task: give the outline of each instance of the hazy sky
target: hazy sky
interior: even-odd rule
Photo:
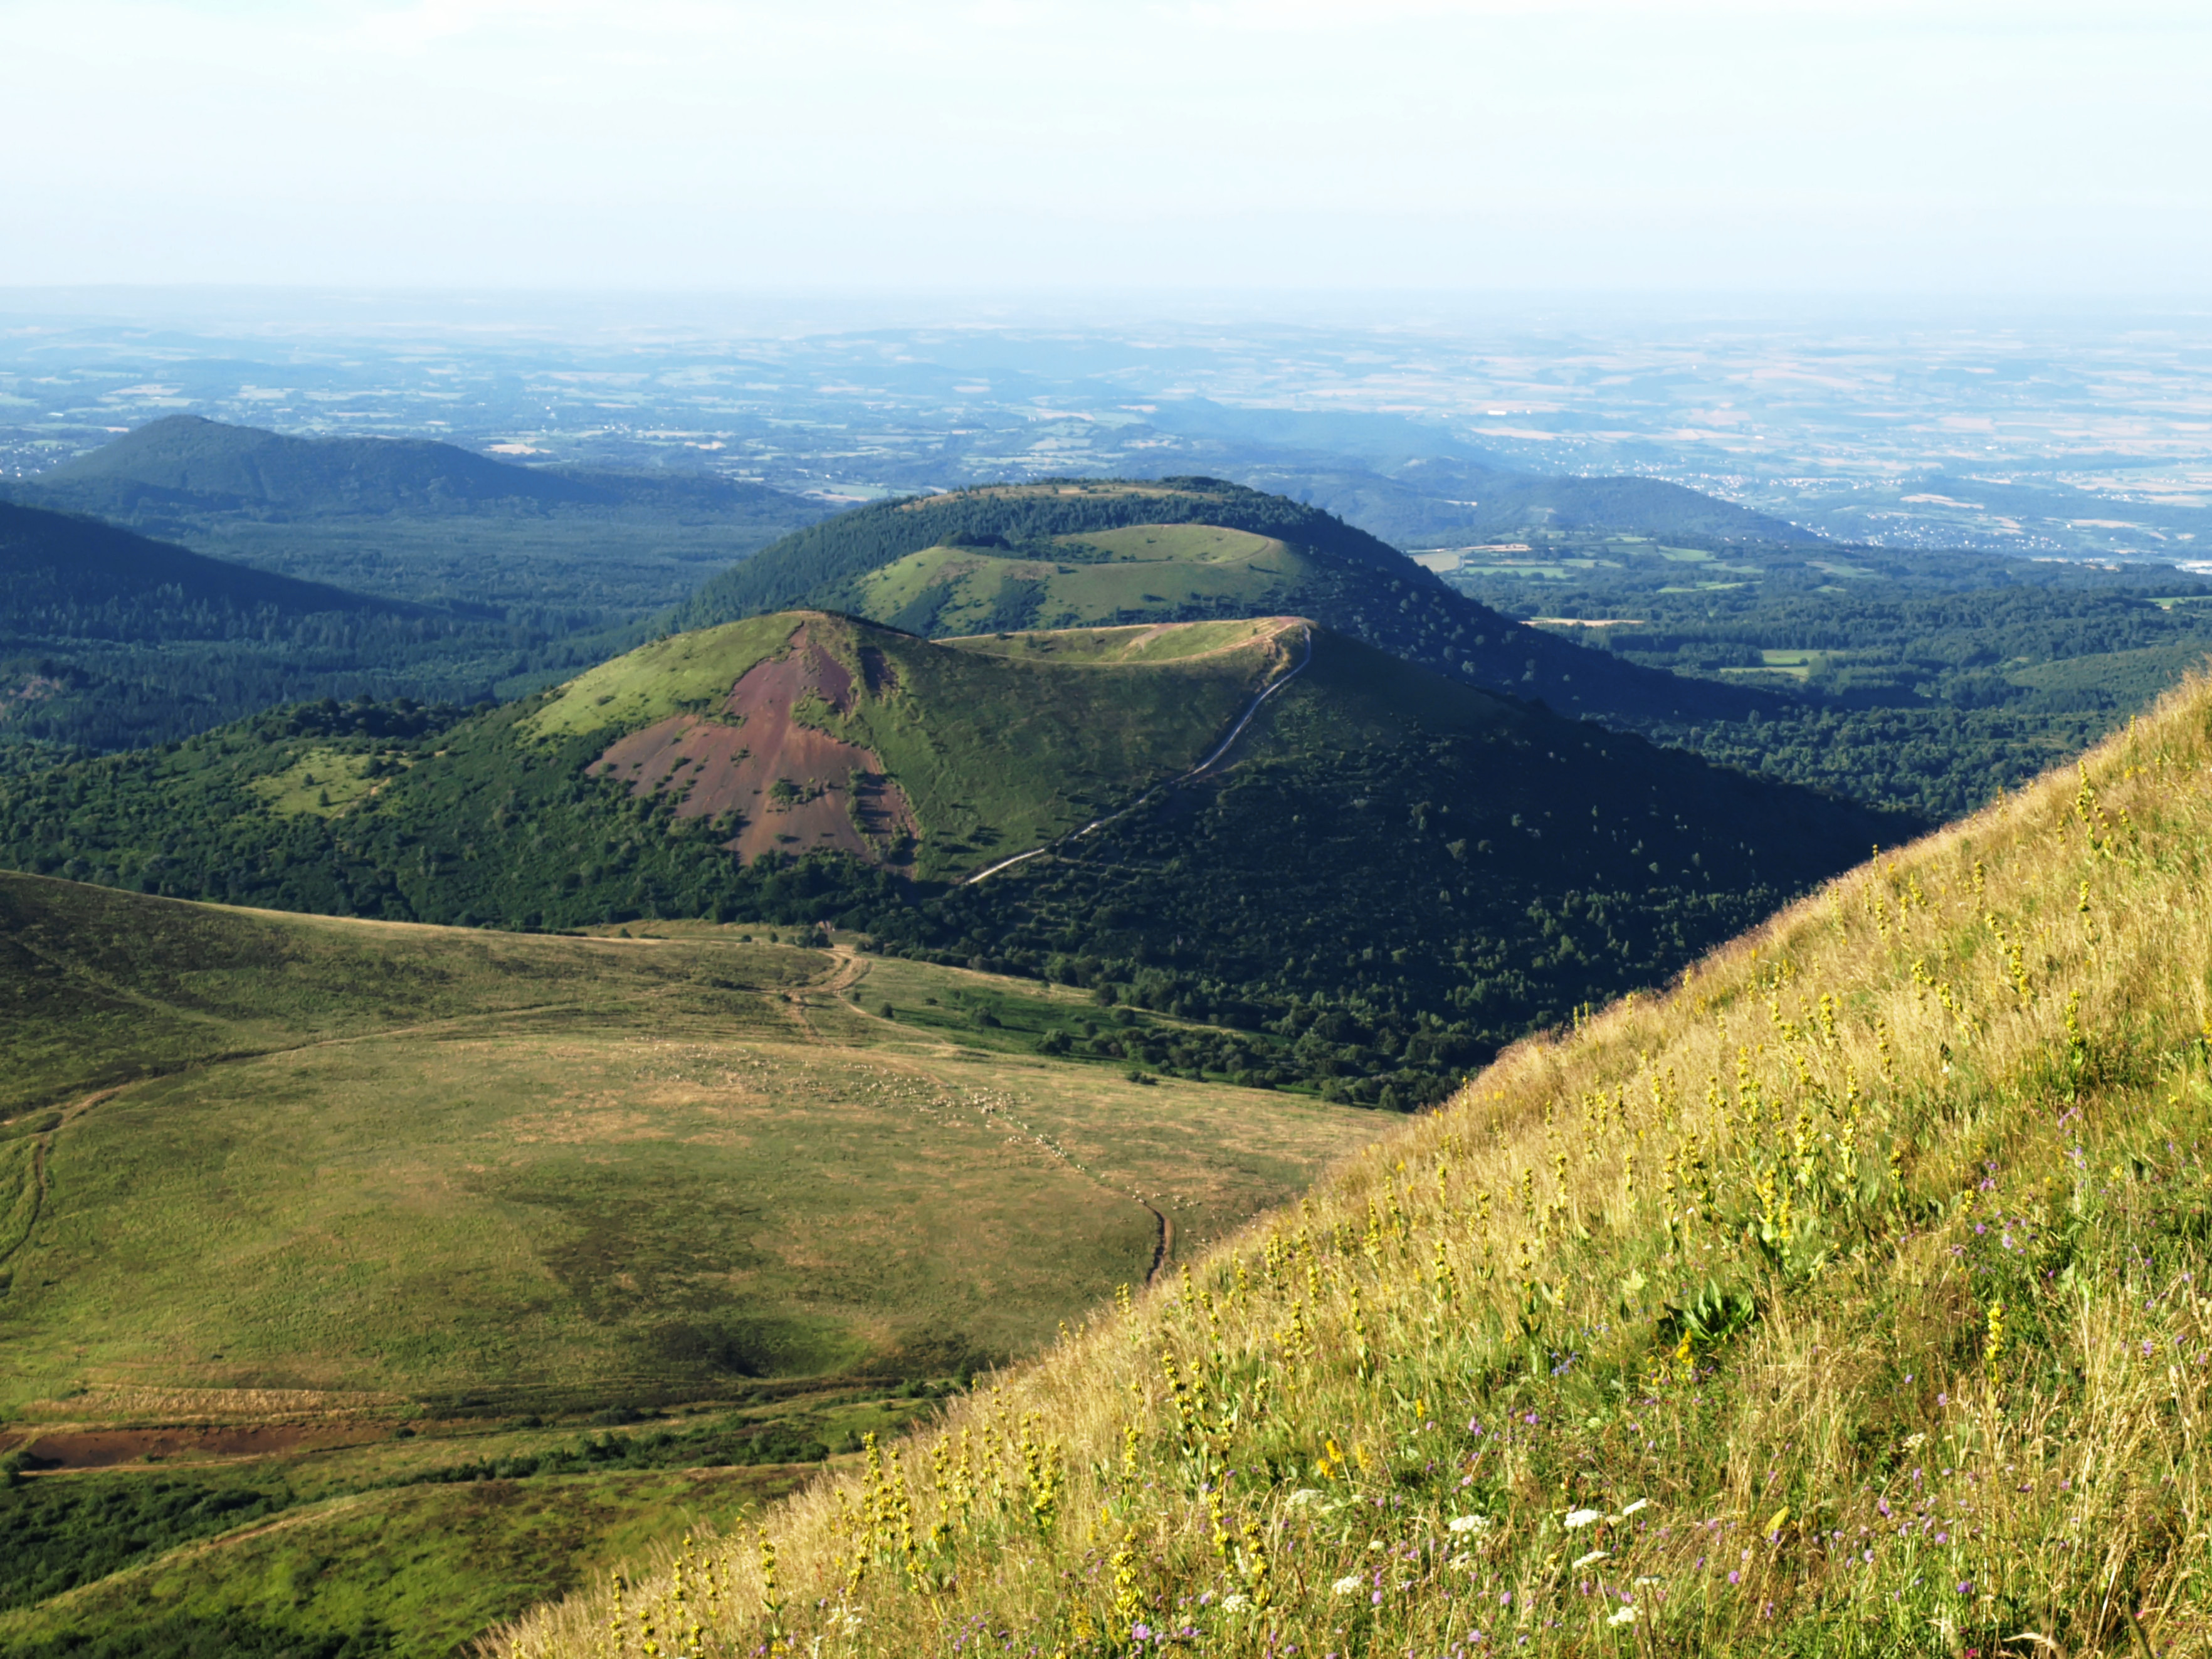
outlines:
[[[874,290],[1475,289],[2212,295],[2212,3],[1721,3],[1281,0],[432,0],[411,5],[278,0],[0,0],[0,283],[217,283]]]

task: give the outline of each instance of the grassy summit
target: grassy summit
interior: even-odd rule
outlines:
[[[1102,1656],[1167,1645],[1222,1654],[1712,1653],[2199,1652],[2212,1633],[2198,1556],[2209,1523],[2196,1426],[2212,1407],[2204,1142],[2212,1118],[2206,844],[2212,839],[2212,685],[2196,681],[2073,769],[1844,878],[1700,963],[1672,989],[1509,1052],[1441,1111],[1121,1310],[1103,1309],[1042,1359],[1010,1372],[938,1430],[888,1447],[779,1510],[763,1536],[701,1546],[649,1583],[575,1599],[521,1626],[503,1651],[532,1656],[693,1649],[878,1656],[953,1653],[977,1630],[1019,1651]]]
[[[1326,513],[1291,500],[1202,477],[1155,480],[1070,480],[986,487],[871,505],[793,532],[708,581],[678,615],[690,628],[800,605],[823,606],[930,635],[1294,613],[1462,682],[1538,699],[1568,713],[1624,720],[1732,717],[1777,705],[1771,695],[1641,668],[1513,620],[1457,592],[1395,548]]]

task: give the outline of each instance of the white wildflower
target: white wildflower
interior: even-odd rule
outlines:
[[[1454,1534],[1462,1534],[1485,1528],[1490,1524],[1488,1517],[1478,1515],[1467,1515],[1450,1518],[1448,1522],[1448,1529]]]
[[[1323,1494],[1317,1489],[1306,1488],[1295,1491],[1285,1499],[1285,1506],[1291,1508],[1301,1508],[1321,1498]]]
[[[1334,1583],[1333,1589],[1334,1593],[1340,1595],[1356,1593],[1365,1588],[1367,1581],[1362,1575],[1350,1574],[1340,1578]]]
[[[1632,1624],[1636,1617],[1636,1610],[1632,1605],[1624,1605],[1613,1613],[1607,1622],[1612,1626],[1621,1626]]]
[[[1577,1559],[1572,1565],[1574,1569],[1578,1570],[1608,1557],[1611,1552],[1602,1549],[1598,1549],[1590,1552]]]
[[[1647,1507],[1649,1504],[1648,1498],[1639,1498],[1626,1505],[1622,1511],[1622,1518],[1634,1515]]]
[[[1224,1596],[1218,1604],[1222,1611],[1228,1612],[1238,1612],[1249,1606],[1249,1597],[1241,1591],[1231,1591]]]
[[[1571,1511],[1565,1516],[1563,1524],[1567,1530],[1577,1529],[1596,1522],[1603,1518],[1601,1512],[1593,1509],[1582,1509]]]

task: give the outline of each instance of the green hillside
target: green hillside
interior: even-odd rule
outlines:
[[[630,1654],[696,1619],[702,1650],[902,1656],[967,1652],[977,1630],[1014,1652],[1397,1655],[2201,1653],[2212,1636],[2199,1426],[2212,1401],[2204,1298],[2212,1071],[2204,933],[2212,689],[2197,681],[2074,768],[1912,847],[1863,866],[1703,962],[1662,996],[1635,998],[1503,1056],[1449,1104],[1125,1310],[1103,1307],[1048,1353],[918,1434],[681,1561],[684,1585],[714,1584],[713,1604],[680,1603],[674,1576],[580,1596],[517,1628],[505,1655]]]
[[[403,921],[556,929],[659,917],[831,923],[861,932],[881,954],[1034,975],[1161,1011],[1272,1033],[1256,1049],[1225,1054],[1098,1031],[1080,1051],[1101,1060],[1314,1085],[1401,1106],[1438,1094],[1467,1064],[1589,1000],[1663,978],[1694,954],[1906,826],[1813,793],[1758,781],[1448,681],[1292,617],[927,641],[820,612],[781,614],[665,638],[547,692],[454,722],[376,706],[296,706],[170,747],[0,781],[0,861],[16,868],[178,896]],[[1234,747],[1202,777],[1176,782],[1249,714]]]
[[[726,1525],[854,1437],[923,1415],[970,1369],[1036,1349],[1066,1316],[1295,1193],[1382,1120],[1286,1097],[1123,1075],[1036,1054],[1039,1030],[1079,1030],[1094,1006],[1073,990],[854,956],[848,948],[702,926],[652,937],[535,938],[217,908],[33,877],[0,876],[0,1653],[107,1640],[138,1654],[325,1651],[447,1654],[491,1624],[706,1521]]]
[[[1456,592],[1391,547],[1324,512],[1208,477],[1153,481],[1073,480],[975,489],[861,507],[790,535],[706,584],[677,615],[680,626],[698,627],[802,604],[842,611],[929,635],[1296,613],[1452,678],[1543,701],[1565,712],[1617,720],[1737,718],[1778,703],[1772,694],[1657,672],[1520,623]]]

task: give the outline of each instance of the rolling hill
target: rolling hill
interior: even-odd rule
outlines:
[[[1177,1649],[1218,1654],[1813,1654],[2198,1652],[2212,1628],[2197,1428],[2212,1403],[2204,1198],[2212,1101],[2204,945],[2212,688],[2199,679],[2072,768],[1919,843],[1863,866],[1704,961],[1664,995],[1637,998],[1504,1055],[1437,1113],[1128,1307],[1108,1308],[935,1426],[815,1485],[754,1532],[696,1547],[652,1582],[585,1594],[513,1631],[502,1654],[578,1656],[696,1618],[704,1644],[852,1656],[951,1652],[979,1628],[1007,1650],[1088,1656]],[[717,1587],[711,1614],[675,1597],[702,1582]]]
[[[160,751],[108,758],[0,783],[0,863],[175,896],[401,920],[550,929],[659,917],[833,923],[863,933],[879,952],[1042,977],[1160,1011],[1272,1030],[1266,1053],[1225,1060],[1102,1034],[1086,1053],[1187,1072],[1241,1072],[1409,1106],[1499,1044],[1591,999],[1662,979],[1696,953],[1908,825],[1830,799],[1750,778],[1439,678],[1296,617],[994,635],[935,641],[824,612],[781,613],[659,640],[559,687],[458,721],[337,703],[283,709]]]
[[[1296,410],[1227,405],[1196,398],[1162,401],[1143,411],[1143,430],[1173,441],[1176,471],[1213,472],[1318,507],[1395,545],[1415,548],[1547,531],[1603,531],[1662,537],[1692,536],[1728,543],[1821,544],[1823,538],[1783,520],[1663,480],[1629,476],[1590,477],[1522,471],[1436,422],[1375,412]]]
[[[506,463],[447,442],[386,437],[301,437],[178,414],[156,420],[14,488],[17,498],[125,520],[153,513],[227,513],[301,517],[372,514],[437,515],[486,510],[665,504],[693,510],[788,503],[788,498],[765,488],[699,477],[532,468]]]
[[[1039,1055],[1042,1033],[1080,1034],[1104,1014],[1077,991],[902,962],[707,927],[634,937],[535,938],[219,908],[37,878],[0,876],[0,1652],[106,1641],[133,1653],[451,1653],[490,1625],[706,1520],[727,1525],[854,1437],[923,1415],[969,1370],[1039,1347],[1062,1318],[1302,1189],[1322,1166],[1371,1138],[1382,1119],[1295,1097],[1167,1079],[1140,1086],[1114,1068]],[[1236,1034],[1146,1020],[1182,1040]]]
[[[1522,624],[1455,592],[1395,549],[1317,509],[1210,478],[1170,478],[1154,481],[1079,480],[975,489],[860,507],[788,536],[707,583],[677,615],[678,626],[697,627],[803,604],[841,610],[929,634],[1296,613],[1455,679],[1545,702],[1565,712],[1626,722],[1654,719],[1735,718],[1778,704],[1773,695],[1654,672]]]

